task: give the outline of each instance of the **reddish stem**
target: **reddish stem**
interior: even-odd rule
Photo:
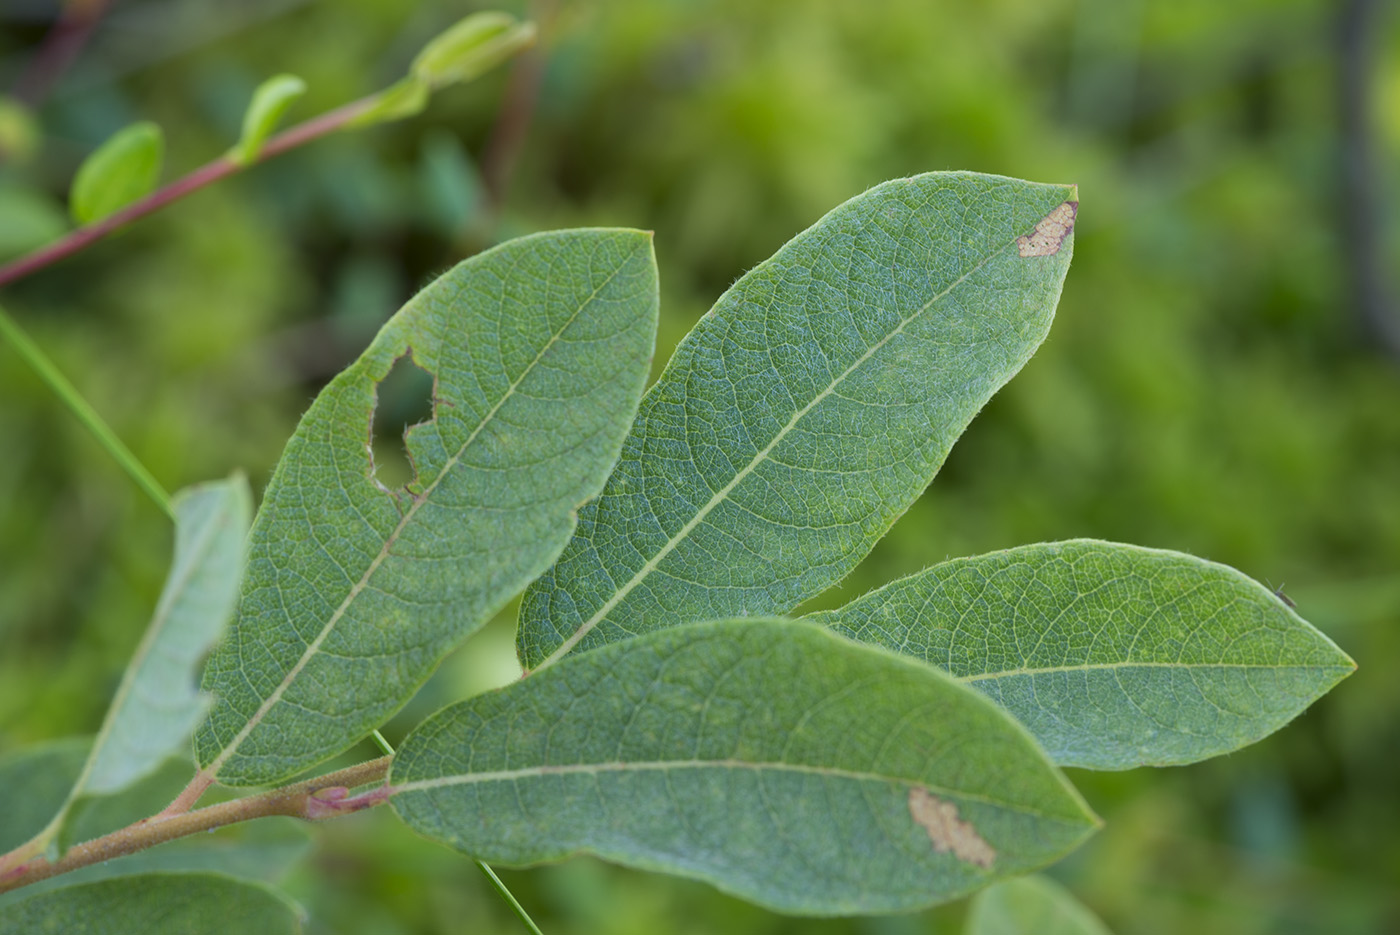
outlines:
[[[551,32],[554,16],[554,0],[536,0],[531,7],[531,19],[539,25],[539,38],[533,46],[520,54],[515,60],[510,71],[504,102],[489,136],[482,158],[482,173],[489,205],[493,212],[499,213],[514,168],[524,144],[537,105],[546,63],[546,36]]]
[[[13,282],[83,249],[121,227],[193,192],[257,163],[340,129],[370,106],[374,99],[370,97],[353,102],[292,127],[268,140],[252,163],[241,164],[224,155],[103,219],[75,230],[55,242],[0,267],[0,286]]]
[[[76,58],[103,14],[108,0],[69,0],[43,42],[37,54],[16,83],[13,96],[32,110],[42,103],[58,80]]]

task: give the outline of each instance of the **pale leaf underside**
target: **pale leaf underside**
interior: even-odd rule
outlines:
[[[226,627],[233,610],[242,573],[252,498],[245,478],[240,475],[225,481],[205,484],[178,492],[171,503],[176,516],[175,557],[152,621],[127,670],[94,743],[90,761],[73,789],[73,796],[111,794],[156,768],[167,758],[178,753],[187,757],[189,737],[203,716],[208,701],[195,690],[200,664]]]

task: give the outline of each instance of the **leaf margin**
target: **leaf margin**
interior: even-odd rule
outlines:
[[[1087,538],[1078,538],[1020,545],[981,554],[950,559],[885,584],[856,597],[839,608],[808,614],[806,618],[851,638],[920,659],[951,674],[961,682],[984,692],[977,684],[996,677],[1015,678],[1040,674],[1106,669],[1177,668],[1166,663],[1130,662],[1009,669],[983,674],[957,672],[947,663],[896,644],[874,619],[880,608],[894,606],[907,595],[919,596],[918,589],[931,582],[949,585],[962,570],[975,571],[977,564],[1019,560],[1021,556],[1045,557],[1047,565],[1068,553],[1078,562],[1087,556],[1134,563],[1136,568],[1145,568],[1151,562],[1191,565],[1222,580],[1213,586],[1223,591],[1226,582],[1268,607],[1293,629],[1290,635],[1313,640],[1315,651],[1334,653],[1334,665],[1311,664],[1268,668],[1324,669],[1333,675],[1320,681],[1309,699],[1268,729],[1251,734],[1250,738],[1200,754],[1148,754],[1140,749],[1138,759],[1131,759],[1127,751],[1111,744],[1102,733],[1083,733],[1081,742],[1094,750],[1093,754],[1064,752],[1062,744],[1036,732],[1036,719],[998,697],[994,697],[1035,734],[1058,765],[1095,770],[1111,770],[1186,765],[1229,753],[1260,741],[1284,727],[1353,672],[1357,664],[1326,635],[1302,617],[1275,592],[1234,567],[1179,551]],[[949,660],[957,650],[956,631],[936,626],[938,611],[931,612],[928,619],[918,618],[896,624],[908,633],[918,627],[949,632],[947,648]],[[1252,668],[1242,663],[1196,663],[1179,668]],[[999,636],[1006,645],[1018,645],[1014,629],[1000,634],[988,626],[985,633]],[[929,609],[938,591],[922,594],[921,607]],[[847,623],[844,617],[863,613],[858,624]],[[1143,744],[1159,739],[1155,736],[1141,739]],[[1083,593],[1074,594],[1070,603],[1079,601]],[[1099,581],[1089,594],[1106,585]],[[993,567],[993,575],[1007,568]],[[1160,606],[1148,616],[1157,617]],[[1136,706],[1142,699],[1128,699]],[[1068,701],[1083,700],[1078,694]],[[1058,616],[1068,611],[1060,606]]]
[[[613,656],[625,660],[629,652],[639,658],[656,643],[681,639],[719,627],[736,627],[735,633],[754,633],[759,626],[775,626],[805,639],[826,640],[841,651],[877,658],[894,669],[917,674],[955,692],[961,700],[993,718],[1035,754],[1063,797],[1062,804],[1073,805],[1082,824],[1077,837],[1032,866],[1044,866],[1077,849],[1103,825],[1080,793],[1047,757],[1022,725],[984,695],[961,686],[935,667],[877,646],[860,643],[804,621],[781,618],[738,618],[688,623],[650,633],[561,660],[559,664],[504,687],[446,707],[418,725],[400,746],[386,783],[391,810],[416,833],[501,866],[526,867],[586,855],[634,868],[699,880],[726,893],[775,911],[808,916],[828,916],[911,911],[965,896],[987,884],[982,881],[934,898],[897,905],[868,905],[849,902],[814,909],[769,898],[726,879],[652,858],[626,858],[586,844],[567,847],[552,842],[547,853],[523,859],[507,854],[480,851],[424,829],[404,814],[404,795],[439,786],[471,784],[403,779],[403,771],[415,768],[416,744],[436,740],[431,735],[449,716],[511,693],[535,690],[525,688],[541,679],[563,679],[584,666],[601,666]],[[975,801],[979,795],[938,788],[911,778],[910,793],[932,789],[941,794]],[[547,764],[539,767],[541,775],[549,775],[566,767]],[[521,751],[506,745],[506,756],[519,756]],[[916,815],[905,815],[917,825],[922,823]],[[490,781],[496,779],[488,771],[480,774]],[[959,854],[960,861],[970,862],[969,858]],[[933,844],[936,851],[948,850]]]

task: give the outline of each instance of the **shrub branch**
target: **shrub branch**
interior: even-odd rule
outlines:
[[[341,129],[378,102],[379,94],[363,98],[291,127],[267,140],[255,158],[247,163],[241,163],[225,154],[103,219],[79,228],[56,241],[0,267],[0,286],[16,281],[77,252],[133,221],[226,177],[279,154]]]
[[[316,821],[360,811],[386,802],[390,791],[387,784],[353,797],[349,790],[384,780],[393,758],[386,756],[305,781],[201,809],[173,814],[164,812],[70,849],[54,863],[42,857],[24,860],[28,844],[0,858],[0,869],[17,858],[25,861],[7,870],[0,870],[0,892],[6,892],[89,865],[124,856],[179,838],[240,822],[268,816],[286,816]]]

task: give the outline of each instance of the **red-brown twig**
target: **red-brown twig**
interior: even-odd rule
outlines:
[[[105,10],[108,0],[69,0],[45,38],[34,58],[25,69],[16,83],[12,96],[30,109],[36,109],[47,97],[58,80],[77,57]]]
[[[255,164],[340,129],[374,103],[374,97],[366,97],[294,126],[272,137],[265,143],[256,159],[244,165],[223,155],[106,218],[80,228],[52,243],[0,267],[0,286],[16,281],[83,249],[129,223],[217,181]]]
[[[351,798],[348,789],[380,781],[386,776],[393,757],[386,756],[313,779],[201,809],[173,814],[163,813],[70,849],[58,860],[51,863],[42,857],[31,859],[0,873],[0,892],[4,892],[83,867],[140,851],[181,837],[256,818],[281,815],[316,821],[351,813],[381,804],[388,799],[389,790],[386,786]]]

